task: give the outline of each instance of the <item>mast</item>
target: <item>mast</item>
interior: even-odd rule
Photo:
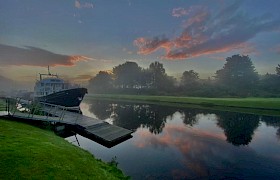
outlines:
[[[47,74],[43,74],[39,73],[40,77],[40,80],[44,79],[43,78],[43,76],[47,76],[59,78],[58,77],[57,73],[55,76],[55,74],[51,74],[50,71],[49,65],[48,67],[48,73]]]

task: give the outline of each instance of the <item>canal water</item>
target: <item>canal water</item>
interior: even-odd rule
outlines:
[[[118,145],[111,148],[107,148],[81,136],[77,135],[80,147],[90,152],[97,158],[107,162],[116,160],[120,169],[127,175],[132,177],[132,179],[279,179],[280,175],[280,117],[262,116],[238,113],[216,111],[187,108],[180,108],[156,105],[117,102],[98,100],[87,100],[81,104],[81,108],[84,115],[98,118],[112,124],[126,128],[134,131],[132,138]],[[70,142],[78,146],[75,136],[65,138]]]

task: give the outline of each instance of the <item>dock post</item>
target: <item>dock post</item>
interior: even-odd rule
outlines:
[[[32,113],[32,119],[34,115],[35,112],[36,114],[37,107],[39,103],[36,103],[34,109]]]
[[[29,111],[28,118],[30,117],[31,111],[33,107],[33,105],[31,101],[28,102],[30,103],[28,109],[29,107]]]
[[[9,103],[7,97],[6,99],[6,110],[8,113],[9,115]]]
[[[18,99],[18,101],[16,101],[13,114],[13,116],[14,116],[17,109],[17,104],[20,102],[21,98],[17,98],[15,99],[17,100]]]
[[[76,125],[81,112],[80,107],[76,117],[75,123]]]
[[[63,106],[62,111],[59,118],[59,122],[61,122],[62,118],[63,120],[64,112],[64,108]]]

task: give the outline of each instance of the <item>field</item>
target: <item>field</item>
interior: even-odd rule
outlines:
[[[95,159],[90,153],[79,148],[69,143],[62,138],[55,135],[53,132],[29,125],[18,122],[5,120],[0,118],[0,140],[1,138],[0,155],[1,160],[0,163],[0,179],[123,179],[127,178],[123,174],[113,163],[109,164]]]
[[[188,97],[166,96],[154,96],[132,95],[126,95],[104,94],[90,94],[86,96],[85,100],[95,99],[116,100],[121,101],[138,102],[167,105],[182,107],[192,107],[201,108],[222,110],[238,112],[243,112],[264,115],[275,115],[280,116],[280,98],[214,98],[192,97]]]

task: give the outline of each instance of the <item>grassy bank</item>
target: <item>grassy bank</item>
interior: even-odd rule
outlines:
[[[94,99],[106,99],[122,101],[139,102],[168,105],[174,106],[185,107],[193,107],[211,109],[232,111],[239,112],[243,112],[256,114],[271,115],[275,115],[280,116],[280,98],[213,98],[191,97],[164,96],[154,96],[132,95],[126,95],[104,94],[88,94],[85,100]]]
[[[116,166],[108,164],[94,158],[90,153],[79,148],[69,143],[62,138],[56,136],[53,132],[37,128],[30,125],[12,121],[8,121],[0,118],[0,140],[1,138],[0,155],[1,160],[0,163],[0,179],[124,179],[125,177],[120,170],[116,168]]]

